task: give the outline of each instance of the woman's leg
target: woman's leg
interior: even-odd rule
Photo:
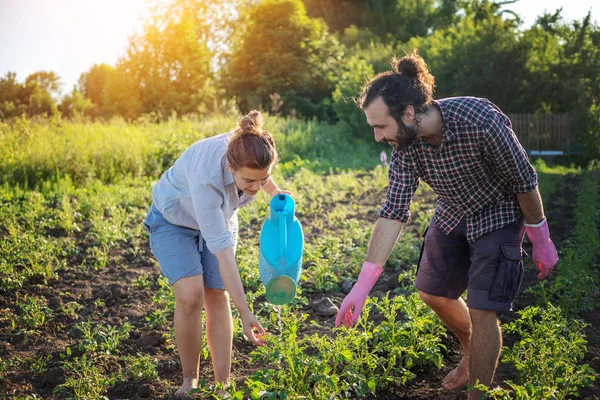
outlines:
[[[176,343],[182,365],[183,379],[184,381],[181,387],[175,394],[179,396],[184,395],[190,390],[197,387],[199,370],[201,346],[202,344],[202,312],[204,304],[204,284],[202,275],[197,275],[177,280],[173,285],[176,299],[175,312],[175,333]]]
[[[205,288],[205,302],[207,338],[211,354],[213,368],[216,382],[222,382],[229,385],[231,369],[231,364],[233,333],[233,324],[229,296],[226,290],[218,289]]]

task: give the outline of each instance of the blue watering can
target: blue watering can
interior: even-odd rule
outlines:
[[[294,214],[295,203],[292,197],[285,194],[280,194],[273,197],[270,202],[270,214],[262,226],[260,238],[259,273],[262,281],[266,288],[266,296],[268,301],[276,305],[288,304],[295,296],[297,284],[301,273],[304,241],[303,232],[300,224]]]

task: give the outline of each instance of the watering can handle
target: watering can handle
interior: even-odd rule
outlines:
[[[287,234],[286,219],[283,215],[279,218],[280,244],[280,248],[281,252],[280,259],[280,266],[283,267],[286,265],[287,251]]]

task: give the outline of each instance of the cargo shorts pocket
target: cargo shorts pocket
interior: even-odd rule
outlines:
[[[500,302],[511,302],[517,294],[521,284],[523,276],[523,254],[520,244],[500,244],[500,250],[499,261],[493,284],[490,290],[489,297],[490,300]]]

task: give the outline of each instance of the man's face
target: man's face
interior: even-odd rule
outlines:
[[[394,118],[389,113],[387,105],[384,102],[382,97],[377,97],[364,110],[368,122],[374,129],[374,137],[377,142],[389,143],[397,151],[403,151],[413,143],[418,138],[418,131],[416,127],[408,125],[401,121],[399,125]]]

